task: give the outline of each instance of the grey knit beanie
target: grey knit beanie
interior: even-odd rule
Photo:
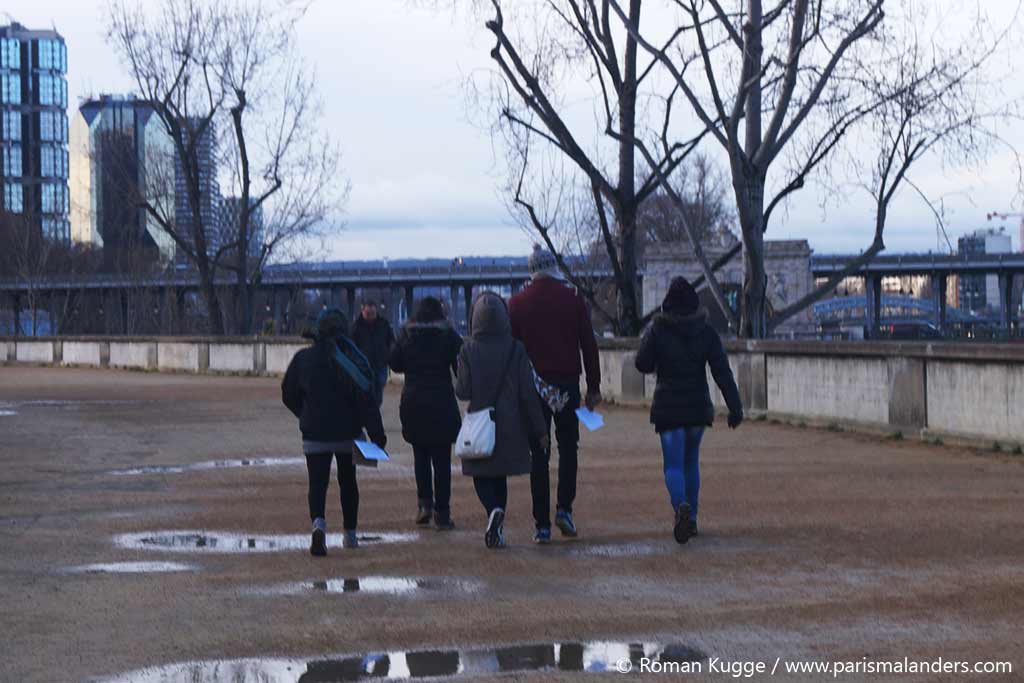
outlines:
[[[528,261],[528,266],[531,277],[535,277],[543,275],[554,277],[559,277],[558,265],[553,253],[544,249],[539,245],[535,244]]]

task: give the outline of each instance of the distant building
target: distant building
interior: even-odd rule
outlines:
[[[996,307],[999,303],[999,293],[998,274],[960,275],[958,279],[959,299],[959,308],[974,312]],[[995,254],[1011,253],[1012,249],[1011,238],[1003,229],[985,228],[958,239],[958,253],[964,255]]]
[[[222,245],[237,240],[240,226],[242,202],[241,197],[228,196],[222,198],[220,205],[220,214],[218,220],[220,231],[219,240]],[[265,229],[262,204],[250,212],[249,221],[249,256],[259,256],[263,242]],[[255,200],[250,197],[250,206],[255,205]]]
[[[217,152],[216,133],[212,121],[195,142],[200,196],[199,206],[202,223],[207,241],[207,253],[213,255],[220,247],[220,229],[219,222],[221,207],[221,198],[219,184],[217,178]],[[190,241],[193,234],[194,214],[190,203],[186,170],[181,157],[175,156],[175,216],[176,230],[179,236]],[[193,119],[183,125],[183,144],[188,147],[188,130],[197,131],[200,124],[199,119]],[[178,263],[183,265],[187,260],[184,254],[179,254]]]
[[[65,242],[70,240],[67,142],[68,138],[67,101],[67,52],[64,40],[55,30],[29,30],[17,22],[0,27],[0,158],[0,203],[5,211],[25,215],[47,238]]]
[[[158,208],[161,214],[173,219],[175,215],[175,152],[171,137],[150,104],[132,96],[104,95],[82,103],[72,120],[70,134],[71,160],[71,236],[74,241],[102,247],[106,250],[137,249],[152,250],[162,262],[173,261],[175,253],[175,243],[152,215],[138,205],[142,197]]]

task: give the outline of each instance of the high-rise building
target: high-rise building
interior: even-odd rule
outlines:
[[[220,245],[219,237],[220,229],[219,224],[221,199],[217,171],[217,153],[216,134],[213,122],[199,135],[200,123],[199,119],[192,119],[182,124],[183,145],[188,148],[190,135],[198,135],[194,143],[198,170],[200,215],[207,242],[207,252],[211,255],[216,252]],[[191,240],[195,220],[189,197],[186,169],[180,156],[175,156],[175,221],[178,235],[187,240]],[[179,263],[184,263],[183,254],[179,254]]]
[[[67,101],[67,52],[64,40],[55,30],[30,30],[17,23],[0,27],[0,169],[1,199],[3,210],[25,215],[47,238],[62,241],[70,240],[67,142],[68,138]]]
[[[241,197],[229,196],[222,199],[220,207],[220,216],[218,221],[220,230],[219,240],[221,244],[226,244],[237,239],[240,225],[242,202]],[[249,221],[249,256],[259,256],[262,247],[265,231],[262,205],[256,207],[250,212]],[[255,199],[250,198],[250,206],[255,205]]]
[[[958,277],[959,299],[959,307],[971,311],[983,311],[988,308],[998,307],[999,297],[998,274],[961,275]],[[1011,253],[1011,236],[1005,233],[1005,229],[984,228],[959,238],[958,243],[958,253],[963,255],[996,254]]]
[[[175,153],[172,138],[150,104],[133,96],[105,95],[82,103],[70,126],[71,172],[71,236],[74,241],[101,246],[107,251],[128,250],[151,250],[164,262],[174,260],[175,243],[151,213],[141,206],[142,199],[154,206],[161,215],[173,221],[175,217]]]

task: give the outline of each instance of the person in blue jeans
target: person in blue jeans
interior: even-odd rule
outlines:
[[[674,517],[673,536],[681,545],[697,534],[698,499],[700,486],[699,449],[705,428],[712,425],[715,413],[710,394],[706,371],[708,367],[727,404],[729,428],[736,428],[743,421],[743,409],[738,390],[720,336],[707,322],[707,311],[702,308],[696,291],[684,277],[677,277],[672,282],[660,309],[644,332],[634,364],[641,373],[657,373],[657,380],[651,411],[651,421],[660,437],[663,453],[665,482],[670,496]]]

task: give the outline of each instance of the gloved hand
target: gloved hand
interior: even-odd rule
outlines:
[[[744,417],[742,413],[730,413],[727,420],[729,428],[734,429],[738,427],[743,421]]]
[[[602,403],[602,396],[600,391],[589,391],[585,397],[585,405],[587,409],[593,411],[596,407]]]

